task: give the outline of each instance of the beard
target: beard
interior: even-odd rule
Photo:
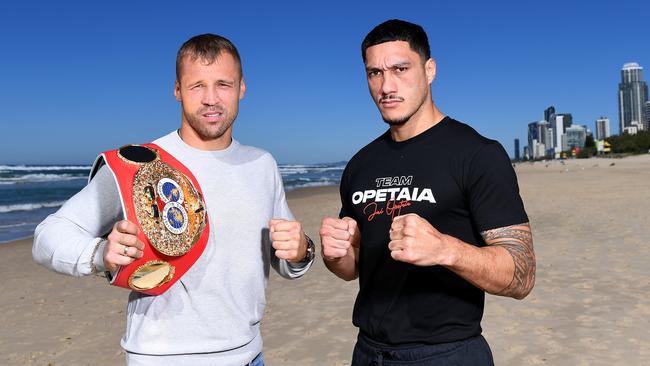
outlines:
[[[407,112],[407,114],[403,116],[398,117],[390,118],[386,116],[382,113],[382,120],[390,126],[402,126],[406,124],[413,116],[415,114],[420,110],[422,106],[425,102],[427,98],[426,92],[425,94],[423,94],[419,104],[411,111]],[[386,96],[379,100],[378,104],[385,100],[395,99],[403,101],[406,100],[402,97],[396,96]]]
[[[183,112],[188,123],[202,140],[214,140],[219,138],[225,134],[232,125],[237,115],[231,116],[228,111],[221,107],[203,107],[194,113]],[[224,117],[223,121],[214,123],[205,123],[201,121],[204,117],[202,115],[211,112],[221,113]]]
[[[391,126],[401,126],[405,124],[411,118],[413,114],[410,115],[391,119],[382,115],[382,118],[384,122]]]

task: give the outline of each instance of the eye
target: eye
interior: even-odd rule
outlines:
[[[228,88],[232,87],[232,85],[228,83],[224,82],[219,82],[218,85],[219,88]]]
[[[379,70],[370,70],[367,75],[369,76],[367,77],[374,77],[379,76],[381,75],[381,71]]]
[[[394,69],[396,73],[401,73],[405,72],[408,68],[406,67],[397,67]]]
[[[192,90],[199,89],[203,87],[203,84],[195,84],[189,87],[191,88],[188,89]]]

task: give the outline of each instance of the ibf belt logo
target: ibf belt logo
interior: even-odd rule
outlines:
[[[182,204],[184,200],[183,192],[179,184],[174,180],[167,178],[162,178],[157,185],[158,194],[160,199],[164,204],[162,219],[165,226],[169,231],[175,234],[181,234],[187,229],[188,223],[188,215]]]
[[[430,188],[411,187],[413,180],[413,176],[398,176],[394,177],[382,177],[375,180],[377,189],[353,192],[352,197],[352,203],[355,205],[364,204],[363,211],[369,222],[379,215],[387,215],[393,218],[400,215],[402,208],[410,206],[412,202],[429,202],[435,205],[436,201]]]

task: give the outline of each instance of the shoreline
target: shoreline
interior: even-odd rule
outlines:
[[[4,245],[10,244],[18,241],[31,240],[29,241],[33,240],[33,235],[28,235],[28,236],[12,239],[5,241],[0,241],[0,248]]]

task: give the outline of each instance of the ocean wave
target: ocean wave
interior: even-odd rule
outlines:
[[[0,230],[10,228],[26,226],[34,225],[34,223],[21,222],[21,223],[12,224],[4,225],[0,225]]]
[[[37,210],[43,208],[58,207],[63,205],[66,201],[58,201],[54,202],[34,203],[15,204],[9,205],[0,205],[0,213],[5,213],[17,211],[30,211]]]
[[[328,172],[333,171],[343,171],[344,167],[327,167],[305,166],[290,166],[292,167],[281,166],[279,168],[281,175],[307,174],[315,174]]]
[[[51,165],[0,165],[0,172],[5,171],[49,171],[72,170],[90,170],[92,166],[82,165],[63,165],[59,166]]]
[[[67,173],[63,174],[27,174],[19,176],[11,177],[0,177],[0,184],[4,184],[31,183],[38,183],[56,181],[65,181],[79,179],[86,179],[87,175],[77,174],[72,174]]]
[[[286,187],[286,191],[290,191],[295,189],[313,187],[331,186],[335,186],[339,183],[335,181],[316,181],[314,182],[310,182],[304,183],[288,186]]]
[[[280,163],[279,168],[331,168],[341,168],[341,169],[345,167],[347,163],[343,162],[341,163],[331,163],[309,164],[281,164]]]
[[[280,172],[281,176],[285,176],[301,174],[306,174],[310,172],[306,170],[297,170],[299,169],[293,170],[282,170],[281,168]]]

